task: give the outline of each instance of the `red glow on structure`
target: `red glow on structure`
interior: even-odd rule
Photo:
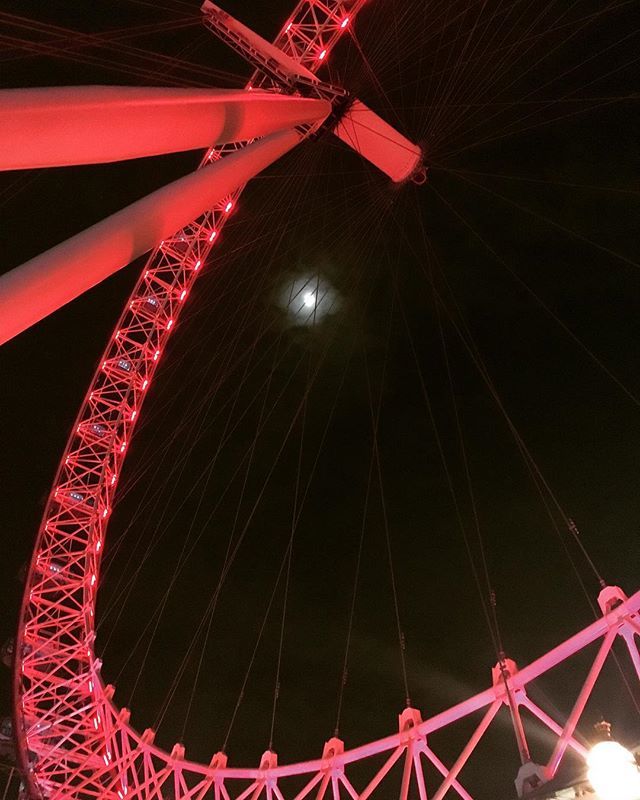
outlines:
[[[118,475],[153,372],[187,298],[212,245],[238,203],[237,176],[211,201],[212,169],[203,178],[207,194],[206,215],[153,231],[153,240],[146,243],[151,255],[111,335],[78,419],[77,434],[71,437],[62,460],[63,468],[47,507],[34,554],[42,557],[40,569],[32,566],[25,587],[25,601],[16,648],[19,684],[16,696],[18,742],[26,764],[35,752],[38,766],[25,776],[35,797],[39,787],[60,797],[81,793],[92,798],[110,793],[141,800],[160,787],[159,775],[183,797],[181,765],[174,765],[168,754],[149,750],[150,745],[129,728],[126,717],[112,703],[112,694],[98,677],[99,665],[93,649],[94,613],[102,553]],[[275,45],[312,72],[318,70],[340,35],[346,13],[342,0],[304,0],[286,23]],[[52,670],[44,672],[27,645],[40,637],[51,650]],[[202,168],[239,148],[211,147],[211,137],[202,146]],[[59,553],[61,575],[56,575],[56,602],[46,602],[51,580],[50,553]],[[146,781],[127,786],[143,763],[150,769]],[[365,0],[349,0],[349,26]],[[73,727],[74,734],[61,743],[60,735]],[[191,795],[204,796],[202,788],[193,786]],[[252,101],[259,102],[257,86],[253,87]]]
[[[208,147],[217,158],[217,145],[248,141],[306,121],[301,118],[303,106],[314,105],[283,93],[263,92],[252,104],[246,104],[246,93],[240,89],[221,92],[217,89],[107,86],[73,86],[42,89],[17,89],[3,99],[0,109],[0,170],[11,170],[113,162]],[[109,135],[104,135],[104,121],[109,120]]]
[[[395,182],[401,182],[410,178],[421,166],[423,155],[420,147],[410,141],[359,100],[355,99],[340,120],[334,131],[335,135],[386,174]]]

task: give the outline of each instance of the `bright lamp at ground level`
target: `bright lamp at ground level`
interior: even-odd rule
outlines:
[[[598,743],[592,748],[587,758],[588,768],[588,778],[593,788],[602,800],[640,800],[640,773],[633,754],[619,743],[613,740],[606,740]]]

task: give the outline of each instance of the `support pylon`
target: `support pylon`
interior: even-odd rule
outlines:
[[[112,162],[254,139],[322,117],[326,112],[316,99],[282,95],[260,91],[147,87],[81,86],[0,90],[0,170],[26,169]]]
[[[299,143],[304,136],[296,130],[286,130],[262,139],[204,169],[199,170],[156,191],[0,277],[0,345],[80,295],[152,248],[161,240],[201,215]],[[323,101],[317,101],[326,112],[329,106]]]

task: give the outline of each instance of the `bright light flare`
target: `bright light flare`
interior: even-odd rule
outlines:
[[[341,304],[339,294],[324,275],[303,273],[291,276],[279,286],[277,303],[286,313],[289,320],[294,326],[312,327],[339,310]]]
[[[601,800],[640,800],[640,772],[632,753],[616,741],[606,740],[596,744],[589,753],[587,759],[589,781]]]

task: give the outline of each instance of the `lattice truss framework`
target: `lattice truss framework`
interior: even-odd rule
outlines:
[[[151,729],[139,735],[129,725],[129,712],[113,705],[113,687],[104,685],[100,675],[101,663],[94,653],[94,611],[106,530],[121,469],[146,392],[191,289],[237,202],[241,189],[200,218],[160,244],[146,264],[103,355],[69,439],[39,531],[27,583],[16,650],[16,716],[19,747],[31,794],[46,798],[173,798],[177,800],[301,800],[314,794],[317,800],[367,800],[383,782],[398,761],[403,764],[399,798],[407,800],[411,784],[416,786],[420,800],[427,800],[423,766],[430,765],[443,779],[432,800],[441,800],[450,789],[466,800],[472,797],[458,781],[459,773],[502,706],[509,705],[512,714],[525,707],[557,736],[557,744],[544,776],[553,776],[568,747],[584,757],[584,749],[574,737],[574,730],[615,636],[624,636],[640,679],[640,658],[634,639],[639,633],[640,592],[628,600],[615,589],[603,607],[604,617],[575,637],[520,672],[511,663],[507,682],[502,671],[488,690],[424,722],[416,709],[406,709],[401,715],[398,734],[347,752],[339,739],[328,741],[320,760],[280,767],[275,753],[266,752],[257,770],[228,768],[225,755],[218,753],[207,767],[188,762],[179,744],[169,754],[155,747]],[[274,43],[313,72],[319,68],[365,1],[342,2],[302,0]],[[568,722],[562,727],[526,696],[527,683],[599,638],[603,641]],[[484,717],[455,764],[446,767],[428,744],[428,734],[483,709]],[[386,754],[386,760],[363,789],[356,789],[347,775],[350,763]],[[244,146],[238,143],[210,149],[202,166]],[[286,780],[308,776],[303,789],[290,790]],[[249,85],[266,85],[260,74],[254,74]]]

